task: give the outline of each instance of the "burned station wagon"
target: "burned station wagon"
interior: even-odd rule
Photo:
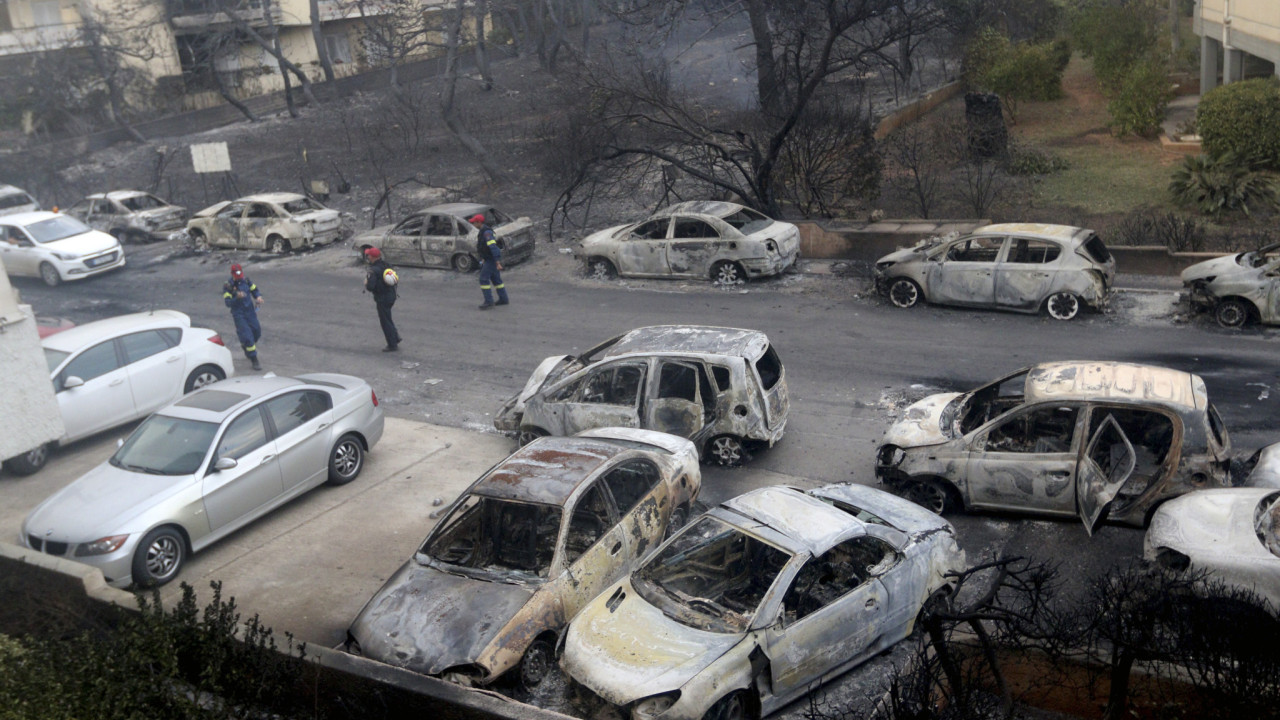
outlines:
[[[1240,327],[1253,320],[1266,324],[1280,324],[1280,242],[1259,249],[1204,261],[1190,266],[1180,274],[1193,311],[1210,311],[1218,323],[1224,327]]]
[[[169,203],[152,194],[134,190],[121,190],[90,195],[66,210],[66,214],[76,217],[91,227],[113,235],[121,242],[143,242],[155,239],[164,239],[169,232],[183,229],[186,218],[186,208]]]
[[[1201,488],[1227,485],[1230,444],[1227,432],[1199,376],[1171,369],[1125,363],[1076,361],[1047,363],[1027,368],[966,393],[935,394],[912,405],[888,431],[877,455],[876,477],[934,512],[980,508],[1082,518],[1090,535],[1104,517],[1140,527],[1163,500]]]
[[[683,529],[631,574],[589,603],[568,625],[561,664],[574,681],[621,709],[632,720],[738,720],[762,717],[909,636],[928,599],[951,590],[950,574],[965,568],[965,553],[958,548],[952,526],[939,516],[882,491],[860,485],[832,485],[803,492],[787,487],[763,488],[726,501]]]
[[[882,257],[875,265],[876,286],[897,307],[910,308],[922,300],[938,304],[994,308],[1029,313],[1044,311],[1054,319],[1069,320],[1076,317],[1083,307],[1103,309],[1115,274],[1115,261],[1100,238],[1091,230],[1067,226],[1026,223],[988,225],[959,238],[932,238]]]
[[[526,688],[539,684],[554,662],[554,648],[562,627],[582,606],[623,575],[685,521],[701,486],[696,450],[688,440],[661,433],[623,428],[604,428],[569,438],[543,438],[523,447],[489,471],[462,494],[416,552],[366,605],[349,629],[346,651],[465,685],[488,685],[512,670]]]
[[[547,357],[535,370],[522,391],[504,404],[493,421],[497,430],[516,435],[521,444],[544,435],[568,435],[588,428],[610,426],[637,427],[662,431],[688,438],[701,448],[704,459],[731,466],[744,460],[747,443],[776,443],[784,433],[789,407],[784,367],[765,334],[755,330],[675,325],[639,328],[607,340],[576,357],[567,355]]]
[[[411,215],[395,225],[382,226],[362,233],[353,239],[352,246],[359,253],[370,247],[379,248],[384,258],[390,264],[434,268],[452,268],[460,272],[472,272],[480,266],[480,258],[476,253],[477,229],[468,220],[479,213],[493,229],[501,247],[503,266],[519,263],[532,256],[535,246],[531,220],[527,217],[513,218],[489,205],[477,203],[450,203],[431,207]]]
[[[688,277],[707,278],[719,283],[737,283],[752,278],[779,274],[796,263],[799,257],[799,229],[793,224],[772,219],[752,209],[730,202],[697,201],[676,204],[661,210],[643,221],[614,227],[592,234],[583,240],[580,252],[590,273],[603,278],[617,275],[640,277]]]
[[[329,243],[341,237],[343,231],[342,220],[338,211],[329,209],[312,199],[296,193],[276,192],[248,196],[232,201],[224,201],[197,212],[187,223],[187,231],[197,247],[206,248],[210,246],[263,250],[281,254],[297,249]]]

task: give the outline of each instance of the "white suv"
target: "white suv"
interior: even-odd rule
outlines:
[[[40,277],[48,286],[55,286],[64,281],[79,279],[125,266],[125,257],[120,243],[111,235],[93,229],[74,217],[51,212],[38,211],[19,213],[0,217],[0,257],[10,277],[22,275]]]

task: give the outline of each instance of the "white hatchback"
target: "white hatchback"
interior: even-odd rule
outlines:
[[[126,315],[84,324],[45,338],[42,343],[66,433],[56,442],[65,444],[150,414],[188,392],[235,374],[231,354],[215,330],[191,327],[189,316],[169,309],[150,312]],[[48,448],[42,447],[4,462],[5,469],[18,474],[32,474],[45,464]]]
[[[126,262],[121,244],[109,234],[95,230],[74,217],[51,212],[41,211],[18,213],[0,217],[0,257],[9,276],[39,276],[48,286],[55,286],[64,281],[80,279],[124,266]]]

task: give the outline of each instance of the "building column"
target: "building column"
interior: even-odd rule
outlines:
[[[1223,71],[1222,78],[1224,84],[1240,81],[1243,77],[1243,51],[1236,49],[1226,49],[1223,55]]]
[[[1201,97],[1218,85],[1219,63],[1219,56],[1222,46],[1219,41],[1208,36],[1201,36],[1201,57],[1200,90]]]

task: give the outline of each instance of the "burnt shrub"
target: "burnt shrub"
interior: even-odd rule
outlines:
[[[1209,242],[1209,236],[1204,226],[1195,219],[1171,212],[1140,211],[1126,216],[1109,228],[1107,243],[1120,246],[1160,245],[1171,251],[1199,251],[1205,249]]]
[[[1197,112],[1196,127],[1201,136],[1206,153],[1216,158],[1230,154],[1258,167],[1280,170],[1280,79],[1267,78],[1230,83],[1211,90],[1201,99]]]

